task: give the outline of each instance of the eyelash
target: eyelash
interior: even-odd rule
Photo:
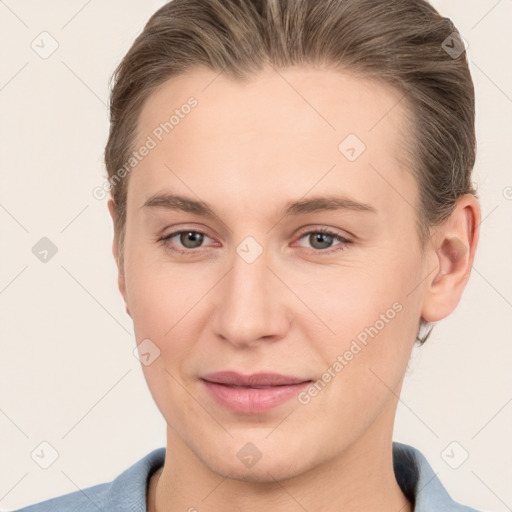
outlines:
[[[301,234],[298,239],[299,241],[307,235],[316,234],[320,233],[326,235],[331,236],[341,242],[337,247],[323,250],[317,249],[310,249],[320,255],[328,255],[346,249],[347,246],[353,243],[349,240],[326,228],[320,228],[314,230],[308,231]],[[170,244],[170,239],[177,235],[184,233],[190,233],[200,234],[209,238],[210,238],[205,232],[195,229],[187,229],[183,230],[175,231],[164,237],[158,239],[165,247],[168,250],[182,254],[190,254],[199,252],[202,248],[190,249],[177,249]]]

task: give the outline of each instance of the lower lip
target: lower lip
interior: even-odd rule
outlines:
[[[265,388],[250,388],[231,386],[215,383],[203,380],[208,391],[217,403],[233,411],[246,414],[259,414],[278,406],[294,397],[303,389],[308,386],[311,382],[304,382],[296,384],[276,386]]]

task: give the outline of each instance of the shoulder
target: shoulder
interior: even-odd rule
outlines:
[[[98,512],[98,510],[105,510],[105,498],[108,493],[111,483],[104,483],[57,497],[35,504],[20,509],[15,512],[58,512],[62,511],[77,512]]]
[[[165,447],[154,450],[128,468],[111,482],[103,483],[21,508],[13,512],[118,512],[129,510],[146,511],[146,501],[147,483],[153,472],[163,465],[165,458]]]
[[[393,462],[396,479],[402,490],[409,500],[414,503],[414,512],[483,512],[454,501],[425,457],[417,448],[401,443],[393,442]]]

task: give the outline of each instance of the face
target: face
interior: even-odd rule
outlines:
[[[118,282],[134,325],[137,345],[145,340],[148,364],[142,367],[151,392],[169,427],[169,438],[180,453],[188,453],[213,472],[253,481],[298,475],[391,433],[397,399],[421,315],[423,291],[421,283],[427,273],[416,229],[417,184],[400,157],[407,128],[399,94],[387,86],[329,70],[293,67],[284,71],[267,70],[244,84],[202,68],[167,82],[147,100],[139,118],[137,149],[147,143],[149,135],[155,144],[129,175],[124,265]],[[178,108],[171,130],[161,127]],[[255,374],[278,374],[285,377],[261,376],[243,380]]]

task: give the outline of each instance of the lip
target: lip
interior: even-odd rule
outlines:
[[[302,378],[272,373],[260,373],[248,375],[244,375],[231,371],[225,371],[204,375],[201,379],[210,395],[217,403],[226,408],[233,411],[246,414],[260,414],[280,405],[297,395],[300,391],[313,381]]]

